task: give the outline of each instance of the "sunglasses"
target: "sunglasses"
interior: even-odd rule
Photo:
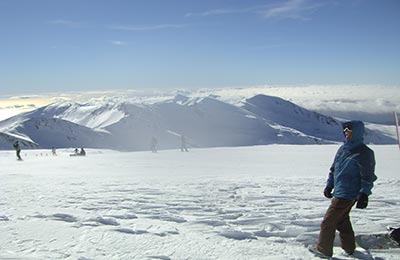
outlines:
[[[350,124],[346,124],[344,125],[343,126],[343,132],[348,132],[346,131],[351,132],[352,132],[352,126]]]

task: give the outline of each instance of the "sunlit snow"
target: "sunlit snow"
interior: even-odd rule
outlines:
[[[66,259],[70,260],[153,259],[231,260],[256,259],[315,259],[304,245],[316,242],[321,221],[329,202],[322,193],[329,168],[338,145],[270,145],[229,148],[192,149],[185,154],[177,150],[165,150],[157,153],[145,152],[118,152],[109,150],[87,149],[87,157],[69,157],[73,149],[58,150],[58,156],[52,156],[49,150],[25,150],[21,153],[25,161],[17,161],[13,151],[0,151],[0,259]],[[388,225],[399,225],[400,201],[398,190],[400,179],[398,172],[400,151],[396,145],[378,146],[373,144],[377,162],[376,172],[378,179],[371,195],[369,207],[365,210],[353,209],[351,216],[356,234],[384,233]],[[400,259],[400,249],[366,251],[357,247],[362,259]],[[337,243],[334,249],[335,259],[353,259],[345,256]]]

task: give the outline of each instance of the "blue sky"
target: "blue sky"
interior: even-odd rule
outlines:
[[[247,86],[267,84],[377,84],[400,85],[400,0],[328,0],[324,1],[304,0],[261,1],[249,0],[76,0],[0,0],[0,94],[99,90],[103,89],[150,88],[186,88]]]

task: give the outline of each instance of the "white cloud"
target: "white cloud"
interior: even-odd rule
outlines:
[[[321,4],[315,4],[309,1],[305,0],[290,0],[288,1],[279,3],[279,4],[269,7],[261,11],[262,15],[267,18],[282,18],[299,19],[304,20],[309,19],[309,14],[322,6]]]
[[[245,9],[219,9],[209,10],[204,12],[198,13],[188,13],[185,15],[186,17],[197,16],[206,16],[221,15],[234,14],[241,13],[245,13],[249,12],[249,9],[247,8]]]
[[[158,25],[138,26],[126,26],[122,25],[116,26],[110,26],[107,28],[115,30],[136,31],[146,31],[153,30],[172,29],[177,29],[185,27],[187,25],[181,24],[160,24]]]
[[[59,20],[55,20],[49,21],[46,23],[56,25],[60,25],[68,27],[79,27],[83,25],[81,23],[68,20],[64,20],[60,19]]]
[[[209,16],[226,15],[246,13],[251,13],[261,15],[267,18],[288,19],[293,19],[306,20],[310,19],[310,14],[323,6],[324,4],[320,2],[319,3],[315,3],[309,0],[289,0],[285,1],[280,1],[276,4],[272,4],[260,5],[242,8],[234,9],[217,9],[196,13],[188,13],[185,15],[186,17],[197,16]]]
[[[128,42],[115,40],[112,40],[111,42],[112,44],[121,46],[128,45]]]

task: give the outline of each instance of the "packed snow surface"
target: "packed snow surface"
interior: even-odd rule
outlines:
[[[315,243],[319,232],[319,226],[329,202],[322,194],[328,171],[339,145],[270,145],[248,147],[193,149],[188,152],[165,150],[157,153],[143,152],[122,152],[88,149],[86,157],[71,157],[72,149],[59,150],[57,156],[51,156],[48,150],[30,150],[21,152],[25,161],[17,161],[13,151],[0,151],[0,259],[66,259],[70,260],[183,259],[201,260],[286,259],[318,259],[308,252],[306,245]],[[365,210],[353,209],[351,217],[356,234],[384,233],[387,225],[399,225],[400,207],[399,183],[400,153],[398,147],[393,145],[381,146],[373,145],[377,162],[376,173],[378,177],[370,199],[369,207]],[[371,250],[367,251],[357,247],[357,259],[400,259],[400,249]],[[344,255],[337,241],[334,250],[335,259],[355,259]]]

